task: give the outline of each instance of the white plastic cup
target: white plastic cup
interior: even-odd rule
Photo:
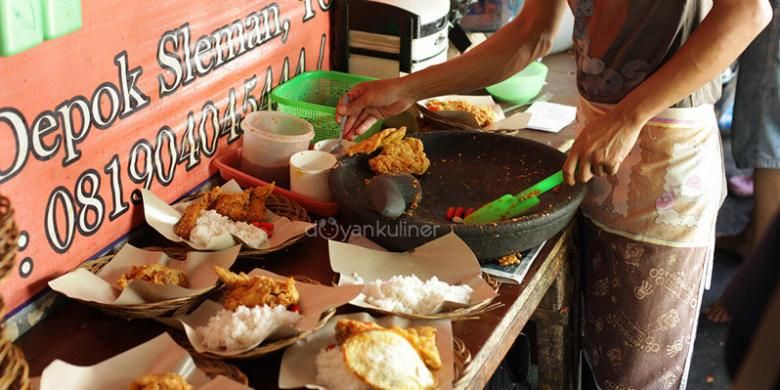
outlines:
[[[326,152],[330,153],[333,148],[341,142],[343,143],[343,147],[342,151],[346,153],[346,149],[350,148],[351,146],[355,145],[355,142],[345,140],[333,139],[328,139],[319,141],[313,145],[313,150]],[[340,157],[339,155],[335,157]]]
[[[330,171],[337,162],[336,157],[329,153],[322,151],[316,151],[312,150],[299,152],[292,155],[289,161],[289,171],[291,190],[296,193],[321,201],[331,201],[332,199],[328,183]]]
[[[271,111],[257,111],[247,115],[241,123],[241,128],[244,132],[241,156],[241,170],[268,182],[274,181],[282,187],[289,187],[289,161],[291,156],[297,152],[307,150],[310,142],[315,136],[313,126],[305,120],[286,113]]]

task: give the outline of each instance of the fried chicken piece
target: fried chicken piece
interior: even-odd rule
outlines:
[[[222,194],[217,200],[214,205],[214,210],[234,221],[240,221],[249,223],[262,221],[266,212],[266,199],[274,191],[275,185],[274,183],[245,190],[239,194]]]
[[[173,269],[161,264],[148,264],[139,266],[133,265],[130,271],[124,273],[117,281],[120,290],[126,288],[130,281],[137,280],[148,281],[158,285],[176,285],[187,288],[189,287],[189,282],[185,273],[178,269]]]
[[[129,386],[129,390],[192,390],[193,386],[187,383],[185,379],[176,373],[169,372],[162,374],[149,374],[135,380]]]
[[[195,199],[185,210],[181,218],[174,227],[174,233],[185,239],[190,239],[190,234],[202,212],[209,209],[213,209],[218,213],[232,220],[250,223],[262,221],[266,213],[266,199],[273,191],[276,186],[273,183],[245,190],[240,193],[224,193],[217,187]]]
[[[416,138],[408,138],[396,141],[385,146],[380,154],[368,161],[372,171],[378,174],[399,174],[404,173],[418,175],[424,174],[430,166],[430,162],[425,153],[422,142]]]
[[[461,100],[445,100],[432,99],[427,102],[426,107],[432,111],[461,111],[470,113],[481,127],[485,127],[491,124],[495,121],[495,113],[491,107],[475,105],[469,102]]]
[[[399,128],[387,128],[365,139],[349,148],[346,153],[348,157],[357,154],[369,154],[390,143],[403,139],[406,134],[406,127],[401,127]]]
[[[202,212],[203,211],[211,207],[213,203],[220,195],[222,193],[220,187],[215,187],[210,191],[201,195],[190,203],[185,210],[181,218],[174,227],[174,232],[179,236],[185,239],[189,239],[191,231],[195,226],[197,220]]]
[[[218,266],[214,266],[215,271],[220,279],[228,286],[224,296],[223,306],[227,309],[233,311],[239,306],[253,307],[266,305],[272,308],[281,305],[288,308],[293,305],[298,303],[300,297],[295,285],[295,280],[291,278],[280,280],[263,276],[253,276],[242,273],[237,274]]]
[[[244,221],[250,223],[263,221],[267,210],[266,205],[266,200],[272,193],[275,188],[275,184],[273,183],[267,185],[256,187],[250,190],[249,201],[244,210]]]
[[[441,368],[442,365],[439,351],[436,345],[436,329],[428,326],[405,328],[393,327],[389,329],[405,338],[413,347],[418,353],[425,364],[430,368],[435,370]],[[335,330],[335,336],[337,344],[341,345],[348,339],[353,336],[367,331],[385,329],[381,326],[375,323],[346,319],[341,319],[336,323]]]
[[[238,193],[223,193],[216,198],[212,208],[218,213],[234,221],[244,221],[244,216],[245,214],[244,209],[248,202],[250,194],[248,190]]]

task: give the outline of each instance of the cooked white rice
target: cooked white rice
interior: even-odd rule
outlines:
[[[212,238],[223,234],[229,233],[237,237],[249,246],[255,248],[259,247],[268,240],[268,235],[264,230],[247,223],[233,221],[213,210],[204,210],[196,221],[196,223],[190,234],[190,240],[197,245],[208,246]]]
[[[346,367],[342,351],[340,347],[335,347],[329,349],[325,348],[319,352],[315,360],[317,370],[316,383],[330,390],[371,390],[370,386],[362,381]]]
[[[435,276],[424,282],[415,275],[409,276],[395,276],[385,281],[379,280],[366,284],[363,291],[366,302],[387,311],[414,314],[429,314],[438,312],[445,301],[466,304],[470,301],[470,297],[473,290],[469,285],[452,285],[441,281]]]
[[[195,330],[204,346],[211,350],[218,350],[233,351],[249,348],[260,343],[278,329],[285,326],[293,326],[303,317],[295,312],[288,311],[285,307],[280,305],[273,308],[267,306],[248,308],[244,306],[237,307],[235,311],[223,309],[210,318],[206,326],[199,327]]]

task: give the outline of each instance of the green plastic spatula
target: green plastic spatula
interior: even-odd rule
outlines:
[[[481,224],[497,222],[502,220],[514,218],[523,212],[540,203],[539,196],[563,183],[563,174],[561,170],[523,191],[515,195],[507,194],[481,207],[464,219],[464,224]]]

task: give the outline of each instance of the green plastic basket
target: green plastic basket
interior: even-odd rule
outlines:
[[[291,114],[302,118],[308,121],[314,126],[315,136],[312,143],[327,139],[339,138],[340,126],[335,120],[335,107],[344,94],[357,84],[366,81],[374,80],[373,78],[332,71],[312,71],[300,74],[274,89],[271,94],[272,101],[276,103],[279,111]],[[356,140],[360,140],[378,131],[383,126],[380,120]]]

